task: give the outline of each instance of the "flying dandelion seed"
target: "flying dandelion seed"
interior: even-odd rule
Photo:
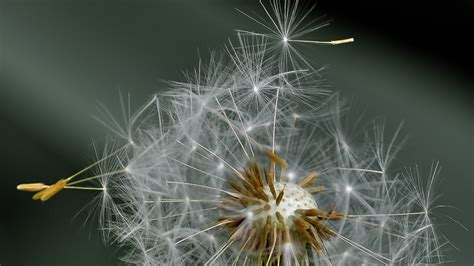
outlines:
[[[52,185],[37,183],[18,185],[19,190],[35,192],[33,199],[47,201],[64,189],[99,190],[100,220],[107,240],[121,243],[128,248],[123,260],[128,263],[151,265],[215,264],[220,265],[298,265],[439,264],[445,261],[441,250],[446,242],[437,232],[431,213],[434,207],[433,184],[439,168],[435,167],[426,188],[419,183],[419,175],[416,169],[403,174],[389,172],[391,162],[401,143],[398,130],[390,137],[385,134],[382,125],[375,125],[372,132],[367,132],[367,142],[355,144],[345,132],[342,120],[345,107],[337,94],[329,91],[294,45],[298,43],[335,45],[354,41],[350,39],[335,41],[317,41],[304,39],[305,35],[319,28],[314,22],[304,22],[310,11],[304,13],[298,1],[270,1],[270,8],[261,3],[267,19],[248,16],[270,32],[237,31],[237,42],[229,42],[223,55],[213,53],[208,64],[200,63],[195,72],[187,74],[185,81],[171,82],[169,92],[154,97],[133,115],[124,112],[126,126],[122,127],[105,108],[105,125],[127,144],[117,149],[107,148],[97,161],[69,177],[61,179]],[[96,172],[93,176],[78,178],[92,169]],[[99,187],[81,185],[99,181]]]

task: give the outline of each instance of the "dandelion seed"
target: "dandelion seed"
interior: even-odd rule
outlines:
[[[37,200],[39,199],[42,201],[46,201],[55,195],[60,191],[66,186],[67,182],[66,180],[61,179],[54,184],[49,186],[46,188],[38,192],[33,196],[33,200]]]
[[[17,186],[17,190],[23,191],[34,192],[40,191],[48,187],[48,186],[43,183],[30,183],[26,184],[21,184]]]

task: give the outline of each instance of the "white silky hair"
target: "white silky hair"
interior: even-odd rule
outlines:
[[[154,265],[179,265],[213,263],[220,265],[247,263],[251,255],[241,250],[243,243],[230,242],[228,230],[216,223],[224,212],[220,206],[228,189],[227,180],[235,178],[249,162],[257,161],[266,164],[265,151],[274,151],[287,161],[289,167],[285,173],[287,182],[297,183],[316,170],[320,174],[317,183],[326,187],[326,191],[315,195],[314,199],[322,209],[334,209],[348,215],[344,220],[329,223],[336,233],[326,246],[329,262],[335,265],[412,264],[442,264],[445,260],[442,251],[447,242],[439,234],[431,214],[436,200],[432,192],[434,181],[439,171],[438,165],[433,170],[426,186],[421,184],[419,171],[415,168],[401,173],[392,171],[390,165],[402,143],[399,128],[391,136],[385,133],[383,124],[374,123],[373,129],[366,132],[362,142],[347,130],[348,108],[338,94],[330,91],[318,72],[292,46],[282,55],[277,54],[276,41],[280,33],[291,40],[300,38],[319,27],[312,26],[297,30],[304,25],[300,17],[291,24],[281,14],[298,9],[298,0],[294,5],[285,0],[282,6],[271,0],[271,8],[265,12],[273,12],[285,23],[273,25],[270,19],[271,34],[256,34],[246,31],[238,31],[236,42],[228,42],[224,53],[212,52],[208,65],[200,62],[195,71],[185,75],[184,81],[169,82],[169,90],[155,96],[126,121],[126,128],[120,128],[116,122],[103,122],[127,142],[125,153],[113,158],[117,162],[101,170],[109,172],[124,168],[124,173],[118,176],[104,177],[102,184],[107,188],[102,199],[102,226],[111,240],[126,246],[123,261],[131,264]],[[293,264],[293,246],[285,246],[283,264]],[[320,260],[314,251],[308,251],[305,264]],[[279,25],[287,28],[273,29]],[[293,16],[301,16],[297,11]]]

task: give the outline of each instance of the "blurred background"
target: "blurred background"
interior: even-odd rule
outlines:
[[[121,252],[116,246],[103,244],[94,219],[85,222],[88,211],[76,215],[95,196],[94,192],[67,191],[45,203],[31,201],[31,194],[14,190],[17,183],[37,181],[52,182],[84,167],[93,159],[92,140],[101,145],[109,132],[91,116],[98,114],[97,103],[102,101],[115,115],[120,116],[119,91],[131,93],[131,107],[138,107],[153,94],[165,88],[162,81],[181,79],[183,69],[191,70],[197,64],[198,52],[205,58],[209,50],[222,49],[224,43],[235,34],[234,29],[262,30],[257,25],[234,9],[263,14],[257,1],[239,0],[127,0],[103,1],[79,0],[0,0],[0,137],[2,141],[0,157],[1,181],[0,190],[0,265],[116,265]],[[401,170],[406,166],[420,165],[426,177],[433,162],[439,161],[442,169],[437,190],[441,197],[439,204],[454,206],[460,210],[446,209],[439,212],[441,231],[457,248],[448,249],[447,254],[453,265],[472,265],[474,193],[473,174],[473,81],[472,70],[473,2],[459,0],[439,4],[429,0],[407,1],[364,1],[318,0],[317,7],[311,16],[331,20],[331,26],[312,33],[307,39],[323,40],[355,37],[356,43],[339,46],[308,46],[304,53],[316,66],[327,66],[324,76],[352,103],[355,118],[364,113],[363,125],[368,125],[375,118],[385,118],[388,132],[393,132],[400,122],[404,121],[403,133],[409,140],[397,158],[395,167]],[[450,215],[472,231],[466,231],[442,215]]]

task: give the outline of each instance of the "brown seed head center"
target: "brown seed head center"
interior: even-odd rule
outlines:
[[[253,259],[260,265],[265,259],[267,264],[272,263],[278,264],[282,258],[288,259],[288,255],[297,262],[306,252],[306,247],[310,246],[321,258],[328,260],[324,242],[329,240],[335,233],[327,224],[328,219],[335,221],[345,218],[344,214],[333,210],[325,211],[319,209],[318,205],[311,194],[325,190],[323,186],[309,186],[317,179],[318,174],[314,173],[301,180],[299,184],[284,181],[282,177],[287,165],[285,161],[274,153],[268,152],[267,155],[270,160],[270,167],[262,169],[258,163],[251,163],[237,176],[237,180],[231,180],[227,182],[234,192],[223,201],[222,208],[228,211],[228,215],[221,217],[220,223],[231,230],[229,241],[240,243],[240,251],[246,251],[250,254],[254,254]],[[280,166],[280,171],[277,171],[276,165]]]

